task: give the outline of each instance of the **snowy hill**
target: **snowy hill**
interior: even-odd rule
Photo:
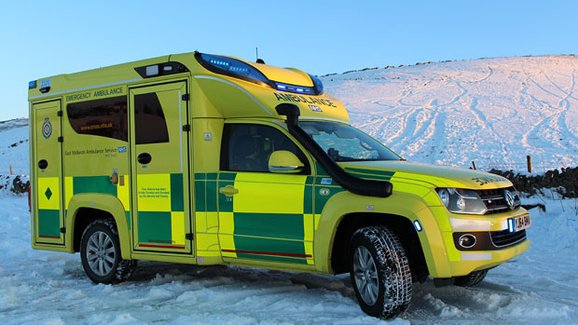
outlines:
[[[9,191],[21,193],[26,189],[29,171],[28,120],[23,118],[21,119],[15,119],[7,121],[0,121],[0,191]]]
[[[479,169],[488,170],[492,168],[525,170],[527,155],[531,155],[537,172],[563,167],[575,167],[578,161],[578,89],[576,85],[578,56],[547,56],[542,57],[518,57],[449,62],[385,69],[376,69],[326,76],[322,78],[326,91],[341,99],[349,110],[353,124],[369,133],[409,160],[421,162],[468,167],[474,159]]]
[[[28,126],[28,119],[23,118],[0,122],[0,175],[6,175],[10,174],[10,166],[12,166],[13,174],[20,175],[29,175]]]

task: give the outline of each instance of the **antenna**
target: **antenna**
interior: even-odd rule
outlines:
[[[265,62],[265,61],[259,58],[258,48],[257,46],[255,50],[256,50],[255,54],[256,52],[256,63],[264,64]]]

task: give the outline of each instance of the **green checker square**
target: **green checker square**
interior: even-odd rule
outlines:
[[[184,203],[183,180],[183,174],[170,174],[171,197],[171,211],[184,211]]]
[[[60,237],[60,217],[59,210],[55,210],[39,209],[38,212],[38,232],[39,236],[44,237]]]
[[[172,242],[171,212],[138,212],[138,230],[139,242],[144,243],[152,243],[171,244]]]

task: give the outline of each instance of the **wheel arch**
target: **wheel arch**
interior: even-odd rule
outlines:
[[[117,228],[122,258],[125,259],[130,259],[131,254],[130,225],[124,207],[118,198],[110,195],[93,193],[89,194],[76,194],[71,200],[67,209],[67,224],[66,229],[69,229],[70,233],[67,237],[67,246],[73,252],[80,252],[80,243],[83,232],[90,223],[95,220],[108,218],[113,220]]]
[[[350,258],[350,240],[355,231],[361,228],[376,225],[382,225],[394,232],[401,242],[409,260],[414,280],[422,280],[426,278],[429,273],[423,250],[415,227],[409,219],[405,217],[393,214],[377,213],[350,213],[342,217],[339,223],[332,243],[330,256],[331,270],[336,274],[349,272],[351,263]]]

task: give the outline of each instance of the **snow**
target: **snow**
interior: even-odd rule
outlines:
[[[341,99],[349,110],[352,123],[372,135],[409,160],[421,162],[470,168],[473,160],[479,169],[488,170],[492,168],[522,171],[526,169],[526,155],[532,155],[534,170],[543,172],[548,169],[575,166],[578,159],[578,90],[576,86],[578,57],[572,56],[546,56],[486,59],[439,63],[396,68],[368,70],[322,77],[326,91]]]
[[[0,323],[5,324],[160,324],[378,324],[386,322],[365,315],[359,308],[347,276],[332,276],[301,274],[223,266],[203,267],[152,262],[141,262],[132,280],[116,285],[95,285],[84,275],[78,255],[32,250],[30,244],[29,223],[26,198],[2,193],[3,208],[0,217]],[[546,324],[578,324],[578,258],[574,243],[578,238],[578,209],[576,200],[545,197],[526,200],[546,202],[546,213],[536,209],[532,210],[533,226],[527,233],[532,242],[530,250],[519,258],[491,270],[483,283],[474,288],[449,287],[435,288],[431,281],[421,284],[415,284],[412,304],[407,312],[389,323],[402,324],[467,323],[471,324],[504,323]]]
[[[485,324],[490,323],[535,324],[578,324],[578,255],[575,250],[578,237],[578,200],[562,198],[547,190],[537,196],[523,199],[523,203],[545,203],[546,211],[531,209],[533,226],[527,231],[532,245],[525,254],[490,271],[485,281],[476,288],[445,287],[436,289],[431,281],[414,286],[413,302],[407,312],[388,322],[366,316],[358,306],[348,276],[328,276],[220,266],[204,267],[153,262],[141,262],[132,280],[116,285],[95,285],[84,275],[78,255],[31,250],[30,222],[26,197],[0,191],[0,324],[426,324]],[[542,165],[575,166],[577,159],[577,132],[576,93],[573,89],[576,62],[574,57],[544,57],[482,60],[350,73],[325,77],[326,88],[343,99],[352,110],[353,123],[372,133],[411,160],[466,166],[475,158],[484,169],[491,164],[516,164],[529,153],[541,158]],[[28,174],[28,129],[26,120],[0,121],[0,175],[8,175],[10,163],[15,174]]]
[[[4,121],[0,122],[0,133],[2,137],[0,140],[0,175],[9,175],[10,171],[10,166],[12,166],[13,174],[20,175],[29,175],[28,128],[28,119],[13,119],[15,120]]]

